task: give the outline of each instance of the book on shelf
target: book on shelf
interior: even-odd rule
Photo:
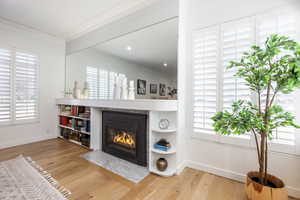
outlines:
[[[167,151],[171,148],[170,147],[157,144],[154,145],[154,149],[155,149],[163,151]]]

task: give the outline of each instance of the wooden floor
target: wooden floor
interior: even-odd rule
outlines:
[[[74,144],[69,143],[60,139],[54,139],[41,142],[19,146],[11,148],[0,150],[0,161],[13,158],[20,154],[27,156],[31,156],[37,162],[64,186],[72,192],[72,199],[81,200],[143,200],[175,200],[173,199],[188,200],[192,199],[199,200],[246,200],[243,189],[243,184],[207,173],[187,168],[178,176],[167,178],[161,177],[151,174],[145,178],[142,182],[135,184],[98,166],[91,163],[79,156],[89,151]]]

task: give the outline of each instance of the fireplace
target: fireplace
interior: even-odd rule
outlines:
[[[102,116],[102,150],[105,152],[126,160],[137,164],[143,166],[147,166],[147,114],[141,114],[131,113],[108,111],[103,111]]]

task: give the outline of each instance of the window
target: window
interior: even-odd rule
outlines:
[[[219,41],[218,38],[218,27],[213,27],[202,31],[195,32],[194,37],[194,67],[193,71],[194,77],[194,108],[193,112],[194,116],[194,132],[202,132],[210,134],[214,134],[212,127],[212,122],[211,118],[217,110],[217,75],[218,61],[217,63]]]
[[[3,122],[10,122],[12,119],[12,69],[12,54],[11,50],[7,49],[1,49],[0,47],[0,123]]]
[[[124,74],[119,74],[115,72],[111,72],[107,70],[102,69],[88,66],[86,69],[86,80],[88,84],[89,88],[89,98],[92,99],[113,99],[113,92],[115,80],[116,76],[118,75],[123,78],[126,77]]]
[[[22,51],[17,50],[13,48],[0,48],[0,123],[5,124],[11,124],[21,122],[27,122],[37,120],[39,115],[38,110],[39,93],[38,95],[38,56]]]
[[[207,135],[215,135],[213,130],[211,117],[218,111],[226,109],[230,109],[233,102],[239,99],[250,100],[256,98],[245,84],[245,81],[235,77],[235,69],[226,69],[230,61],[235,61],[240,59],[243,52],[247,51],[253,44],[263,45],[265,40],[270,34],[275,33],[284,34],[296,39],[297,31],[296,16],[290,11],[285,12],[281,11],[279,12],[273,12],[246,18],[225,23],[202,29],[193,31],[193,124],[193,131],[195,135],[207,137]],[[281,128],[276,131],[274,141],[283,144],[294,144],[295,140],[295,130],[292,128]],[[280,93],[275,101],[289,111],[294,111],[294,94],[283,97]],[[250,135],[246,135],[245,139],[250,139]]]

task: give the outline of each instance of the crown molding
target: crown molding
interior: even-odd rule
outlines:
[[[140,0],[138,1],[133,1],[132,3],[120,4],[117,6],[104,13],[97,15],[80,26],[75,30],[71,31],[70,32],[65,34],[66,41],[68,42],[78,38],[88,33],[115,21],[131,14],[150,5],[160,0]]]

